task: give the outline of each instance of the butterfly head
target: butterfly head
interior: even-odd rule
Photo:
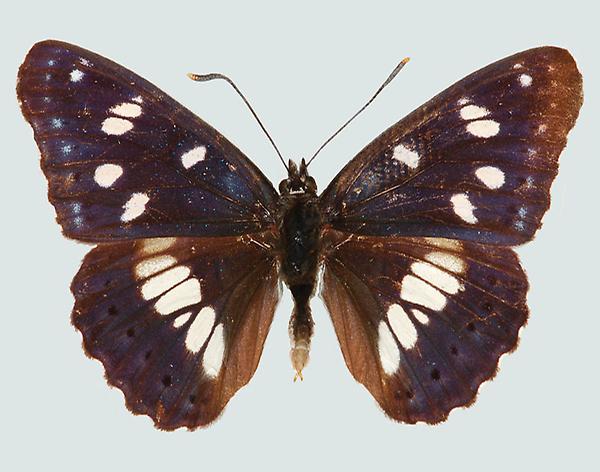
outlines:
[[[290,159],[288,166],[288,175],[287,179],[282,180],[279,186],[279,190],[282,195],[301,194],[316,195],[317,191],[315,179],[308,174],[307,165],[304,158],[301,161],[300,166]]]

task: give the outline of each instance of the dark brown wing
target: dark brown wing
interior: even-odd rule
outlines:
[[[159,429],[171,430],[182,426],[191,429],[208,424],[217,418],[234,393],[249,381],[256,369],[279,296],[277,266],[268,247],[272,238],[263,234],[252,239],[248,237],[198,238],[158,238],[99,245],[88,254],[72,284],[72,291],[76,300],[71,321],[82,334],[86,352],[103,363],[108,382],[124,391],[128,407],[133,413],[150,415]]]
[[[501,245],[516,245],[530,240],[541,224],[541,218],[550,205],[549,188],[558,170],[558,158],[578,115],[582,102],[582,79],[574,60],[566,50],[552,47],[543,47],[522,52],[496,62],[462,79],[391,127],[362,150],[335,178],[321,196],[321,206],[328,222],[335,229],[357,234],[373,235],[445,237]]]
[[[410,423],[420,421],[435,423],[445,420],[452,408],[470,404],[475,398],[480,384],[495,374],[500,356],[516,347],[519,330],[527,320],[528,312],[526,304],[527,280],[516,255],[511,249],[445,239],[351,236],[330,231],[329,249],[325,261],[322,296],[331,315],[347,366],[356,380],[364,385],[391,418]]]
[[[227,236],[264,231],[273,225],[277,195],[270,182],[248,158],[217,131],[149,82],[125,68],[99,55],[74,45],[57,41],[45,41],[33,45],[19,71],[17,92],[23,114],[34,130],[34,136],[42,155],[41,165],[49,184],[48,195],[66,236],[86,241],[99,242],[166,236]]]

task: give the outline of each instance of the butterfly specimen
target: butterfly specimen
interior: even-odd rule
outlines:
[[[217,131],[147,81],[119,65],[75,45],[48,40],[33,46],[19,70],[17,92],[25,118],[32,126],[49,186],[48,194],[65,236],[96,245],[87,255],[71,286],[75,299],[71,321],[82,334],[85,351],[104,365],[108,382],[122,390],[130,411],[150,416],[160,429],[203,427],[216,419],[235,392],[247,383],[255,372],[280,294],[280,280],[289,287],[295,304],[290,321],[291,361],[298,377],[308,361],[313,325],[309,303],[321,276],[323,297],[351,375],[369,391],[389,417],[407,423],[444,421],[453,408],[473,403],[480,384],[495,375],[499,357],[517,346],[519,330],[527,321],[527,278],[512,247],[532,240],[550,203],[549,188],[557,173],[559,156],[582,105],[582,78],[569,52],[552,46],[531,49],[500,60],[464,78],[386,130],[350,161],[320,195],[305,162],[288,164],[288,175],[277,191],[256,166]]]

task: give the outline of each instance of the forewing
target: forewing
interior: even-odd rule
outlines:
[[[347,366],[354,377],[368,389],[386,413],[393,419],[409,423],[420,421],[435,423],[445,420],[452,408],[473,403],[480,384],[495,374],[500,356],[516,347],[519,330],[527,320],[528,312],[526,304],[527,280],[515,253],[509,248],[485,246],[476,243],[438,238],[356,237],[330,233],[330,246],[325,261],[322,296],[331,315]]]
[[[135,241],[100,244],[88,254],[72,284],[72,291],[76,299],[71,321],[82,334],[85,351],[104,365],[107,381],[123,391],[128,407],[133,413],[150,415],[158,428],[170,430],[180,427],[194,428],[206,425],[216,419],[235,392],[249,381],[256,369],[279,296],[276,262],[268,248],[272,237],[256,235],[257,239],[245,237],[199,238],[154,238]]]
[[[358,234],[443,237],[497,244],[516,245],[531,239],[550,203],[549,188],[557,172],[559,155],[566,143],[567,134],[575,123],[582,101],[582,79],[573,59],[565,49],[543,47],[522,52],[494,63],[461,80],[391,127],[361,151],[336,177],[322,195],[321,206],[329,224],[336,229]]]
[[[33,46],[19,71],[17,93],[24,116],[30,123],[42,155],[41,164],[49,183],[49,198],[56,209],[58,220],[67,236],[88,241],[101,241],[160,236],[209,236],[241,234],[260,231],[272,224],[276,193],[264,175],[234,146],[210,126],[150,83],[123,67],[96,54],[73,45],[56,41],[44,41]]]

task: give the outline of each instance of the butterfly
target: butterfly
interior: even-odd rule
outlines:
[[[149,415],[160,430],[206,426],[217,418],[233,395],[251,379],[258,364],[284,282],[293,294],[294,306],[289,327],[292,366],[299,377],[308,362],[314,323],[309,304],[319,282],[347,366],[354,378],[366,387],[389,418],[407,423],[444,421],[453,408],[472,404],[481,383],[495,376],[500,356],[516,348],[520,328],[527,322],[527,278],[512,247],[532,240],[550,203],[549,189],[557,173],[559,156],[582,105],[582,78],[571,55],[564,48],[544,47],[524,51],[491,64],[456,83],[383,132],[352,159],[320,194],[304,160],[298,166],[290,161],[287,176],[276,190],[260,170],[221,134],[149,82],[110,60],[74,45],[51,40],[34,44],[18,73],[17,93],[25,119],[31,124],[49,186],[48,195],[66,237],[93,244],[70,286],[75,299],[71,322],[81,333],[86,354],[103,362],[108,382],[122,390],[132,413]]]

